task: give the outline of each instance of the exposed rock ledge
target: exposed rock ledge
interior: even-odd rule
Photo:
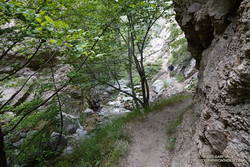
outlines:
[[[195,141],[195,145],[201,158],[205,158],[212,155],[223,156],[229,159],[227,163],[210,163],[209,166],[250,167],[250,0],[174,0],[176,14],[176,18],[185,33],[189,43],[189,49],[196,60],[199,71],[199,79],[196,98],[197,102],[196,112],[200,114],[201,117],[196,130]],[[180,166],[186,166],[186,164],[180,164]]]

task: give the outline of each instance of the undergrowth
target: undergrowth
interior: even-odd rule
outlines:
[[[176,76],[176,80],[179,82],[184,82],[185,80],[185,78],[183,74],[177,74]]]
[[[74,152],[72,154],[61,157],[57,160],[57,164],[52,166],[61,167],[117,167],[119,163],[121,158],[126,154],[128,146],[129,140],[129,135],[125,132],[124,128],[127,123],[144,117],[147,113],[163,109],[165,107],[174,103],[192,97],[188,94],[179,94],[166,99],[161,100],[151,105],[148,109],[140,110],[138,109],[132,112],[131,112],[124,116],[113,120],[109,123],[101,126],[95,130],[90,134],[90,137],[81,142],[74,148]]]
[[[184,116],[185,113],[192,108],[193,105],[191,105],[186,108],[180,111],[178,111],[178,115],[179,114],[175,120],[171,121],[169,125],[167,126],[166,131],[168,137],[167,138],[167,144],[166,146],[168,150],[173,151],[175,148],[176,143],[177,139],[177,133],[176,135],[179,126],[182,124]]]
[[[163,99],[151,105],[150,110],[151,111],[160,110],[167,106],[168,105],[170,105],[176,102],[177,102],[187,99],[191,98],[192,96],[191,94],[181,93],[176,95],[170,97],[170,98]]]

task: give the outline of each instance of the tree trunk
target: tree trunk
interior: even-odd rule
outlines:
[[[143,75],[140,76],[141,80],[142,91],[143,95],[143,100],[144,106],[142,107],[146,108],[149,107],[149,91],[146,77],[144,72],[142,70]]]
[[[136,96],[135,90],[134,88],[133,73],[132,68],[133,62],[132,53],[130,52],[133,52],[131,46],[130,29],[128,32],[128,54],[129,64],[128,71],[130,82],[130,83],[132,94],[135,98]],[[136,108],[139,108],[139,104],[137,100],[134,98],[133,98],[136,105]]]
[[[150,98],[150,92],[148,82],[147,78],[145,83],[146,85],[147,99],[148,104],[149,104]]]
[[[134,59],[134,64],[135,62],[136,69],[140,77],[141,87],[143,98],[143,108],[145,108],[149,107],[149,102],[150,96],[149,87],[145,72],[144,65],[144,53],[145,43],[152,25],[150,24],[148,27],[146,32],[144,36],[142,45],[140,46],[138,42],[136,42],[137,37],[135,33],[135,25],[133,22],[133,16],[127,14],[129,25],[128,29],[129,27],[128,41],[130,42],[131,48],[131,53]],[[137,47],[140,54],[140,59],[139,61],[136,55],[135,42],[137,45]]]
[[[135,45],[135,38],[131,32],[130,36],[131,34],[131,42],[132,54],[134,58],[134,63],[135,61],[137,71],[140,77],[141,87],[143,98],[143,108],[147,108],[149,105],[149,103],[148,98],[149,100],[147,93],[148,93],[147,86],[147,81],[145,73],[144,66],[143,62],[139,61],[136,56]],[[142,54],[144,53],[142,52],[141,52]]]
[[[7,167],[7,162],[6,155],[4,149],[4,135],[1,128],[1,124],[0,126],[0,166],[3,167]]]

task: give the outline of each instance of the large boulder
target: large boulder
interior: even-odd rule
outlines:
[[[50,141],[49,146],[53,149],[57,148],[56,147],[60,149],[62,149],[66,147],[67,145],[67,141],[66,137],[62,134],[62,135],[56,132],[53,132],[50,137]]]
[[[152,85],[153,91],[158,94],[159,93],[163,90],[165,85],[164,82],[165,81],[160,80],[156,80]]]
[[[76,124],[68,124],[65,128],[67,134],[71,134],[70,135],[75,133],[78,127]]]
[[[63,151],[63,155],[67,155],[72,153],[73,151],[73,147],[71,146],[67,146]]]

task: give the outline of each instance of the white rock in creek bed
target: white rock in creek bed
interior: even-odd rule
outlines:
[[[84,112],[85,113],[93,113],[95,112],[91,109],[87,108]]]
[[[27,136],[29,136],[29,137],[34,135],[34,134],[38,132],[37,130],[32,130],[27,132]]]
[[[22,77],[28,77],[34,73],[34,71],[33,71],[29,68],[25,68],[21,69],[21,70],[17,72],[17,76],[18,75]],[[35,75],[34,77],[33,75],[32,79],[36,79]]]
[[[60,136],[60,134],[56,132],[52,132],[50,137],[53,138],[58,138],[56,137]]]
[[[118,107],[122,105],[121,101],[112,101],[107,103],[109,104],[107,105]]]
[[[127,113],[131,111],[124,108],[116,108],[108,106],[104,106],[100,112],[100,115],[106,116],[117,115]]]
[[[14,94],[15,94],[18,89],[19,88],[5,88],[1,87],[0,90],[1,93],[2,91],[2,96],[0,97],[1,101],[6,101]]]
[[[76,131],[78,127],[78,126],[74,124],[71,124],[67,125],[65,129],[68,135],[69,134],[74,134]]]
[[[16,115],[12,112],[7,112],[3,114],[5,115],[5,117],[4,122],[8,122],[12,120],[15,116]]]
[[[12,112],[5,112],[5,114],[6,114],[10,117],[14,117],[16,115]]]
[[[52,148],[56,148],[59,140],[60,138],[60,144],[58,145],[61,149],[62,148],[66,147],[68,142],[66,136],[62,134],[61,136],[61,134],[56,132],[52,132],[50,140],[50,147]]]
[[[19,149],[15,149],[14,152],[15,156],[16,155],[20,154],[20,150]],[[16,165],[13,167],[20,167],[22,166]]]
[[[121,101],[123,99],[122,95],[119,95],[116,99],[117,101]]]
[[[122,101],[123,100],[125,102],[129,101],[133,101],[133,98],[131,97],[123,97]]]
[[[87,133],[85,130],[79,128],[79,129],[76,130],[76,134],[78,135],[79,139],[82,139],[86,137]]]
[[[24,141],[24,139],[20,139],[18,142],[14,143],[13,142],[13,146],[18,147],[22,145]]]
[[[141,89],[141,85],[137,85],[133,87],[135,88],[133,89]]]
[[[28,134],[24,132],[20,132],[19,136],[20,134],[20,137],[25,138],[27,135]]]
[[[61,114],[64,114],[62,115],[71,119],[79,119],[79,117],[77,116],[73,116],[75,115],[68,114],[64,112]]]
[[[71,154],[73,151],[73,147],[72,146],[68,146],[64,149],[63,154],[64,155]]]

